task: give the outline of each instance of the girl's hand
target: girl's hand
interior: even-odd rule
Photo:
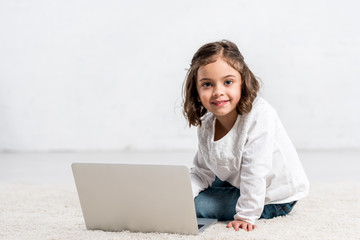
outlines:
[[[251,231],[257,228],[257,226],[244,221],[234,221],[230,222],[227,226],[227,228],[232,228],[232,227],[236,230],[234,231],[238,231],[240,228],[246,231]]]

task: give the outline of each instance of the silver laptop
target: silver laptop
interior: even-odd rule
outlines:
[[[197,219],[195,209],[191,186],[189,171],[185,166],[134,165],[90,163],[73,163],[72,168],[86,227],[88,230],[120,231],[127,230],[137,232],[160,232],[184,234],[197,234],[203,231],[209,226],[217,221],[216,219]]]

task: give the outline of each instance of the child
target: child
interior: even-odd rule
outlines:
[[[255,220],[259,218],[271,218],[288,214],[298,200],[306,196],[309,189],[309,183],[294,147],[283,127],[274,109],[262,98],[258,95],[259,83],[244,61],[243,57],[234,43],[225,40],[219,42],[209,43],[200,48],[193,57],[184,87],[184,114],[190,125],[198,126],[198,151],[194,159],[194,166],[191,170],[191,178],[197,217],[216,218],[221,221],[232,221],[226,226],[237,231],[241,228],[249,232],[256,228]]]

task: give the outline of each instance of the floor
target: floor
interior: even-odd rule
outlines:
[[[77,162],[125,163],[144,164],[184,165],[190,167],[195,153],[191,151],[185,152],[123,152],[69,153],[0,153],[0,183],[32,183],[37,184],[42,183],[73,184],[73,178],[71,168],[71,163]],[[360,182],[360,150],[354,150],[350,151],[299,151],[299,155],[304,167],[310,181],[325,182]]]

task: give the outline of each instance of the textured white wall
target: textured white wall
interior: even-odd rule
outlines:
[[[62,1],[21,0],[17,1],[0,1],[0,151],[97,150],[149,150],[196,149],[196,128],[187,129],[181,110],[181,87],[192,56],[199,47],[207,42],[225,39],[233,41],[238,45],[253,72],[263,80],[263,95],[276,108],[297,149],[329,149],[360,148],[360,127],[359,96],[360,54],[359,1],[318,1],[314,0],[296,1],[277,0],[273,1],[194,1],[190,0],[174,1],[159,0],[151,1]]]

